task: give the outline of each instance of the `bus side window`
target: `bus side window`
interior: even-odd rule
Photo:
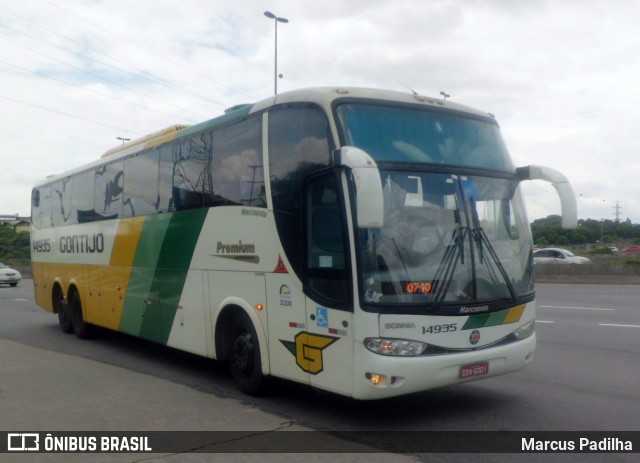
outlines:
[[[346,246],[342,217],[338,195],[335,174],[331,172],[312,179],[307,185],[306,194],[306,221],[307,239],[306,278],[310,290],[335,307],[348,307],[349,293],[349,288],[345,254]]]
[[[52,225],[56,227],[68,224],[70,224],[71,210],[72,177],[67,177],[52,184]]]
[[[190,136],[173,146],[173,199],[176,210],[200,208],[210,204],[206,200],[213,197],[213,190],[210,170],[211,164],[211,131]]]
[[[341,224],[340,212],[335,183],[325,182],[312,184],[307,193],[308,211],[308,267],[313,268],[328,268],[345,269],[343,232]]]
[[[122,197],[124,180],[123,163],[122,159],[100,166],[95,169],[95,187],[94,210],[96,214],[95,220],[101,220],[114,219],[120,217],[122,209]]]
[[[95,188],[94,183],[94,170],[92,169],[78,173],[73,176],[72,193],[72,198],[71,211],[73,223],[84,223],[100,219],[95,215],[94,204],[94,192]]]
[[[51,227],[51,185],[47,185],[34,190],[32,205],[32,222],[35,228],[40,229]]]
[[[165,145],[160,148],[159,156],[158,201],[156,208],[159,213],[173,212],[176,210],[173,198],[173,188],[172,188],[174,164],[172,153],[173,150],[171,145]]]
[[[145,215],[157,212],[158,200],[158,183],[159,161],[159,154],[157,150],[140,153],[132,157],[125,159],[124,166],[125,175],[124,182],[123,216],[125,217]]]
[[[278,234],[284,250],[296,273],[301,277],[304,257],[303,244],[300,239],[302,224],[301,211],[304,203],[302,185],[306,178],[319,170],[326,168],[330,162],[331,149],[328,122],[325,115],[318,108],[307,106],[274,109],[269,112],[269,164],[272,201]]]
[[[260,207],[266,207],[262,150],[262,117],[253,117],[216,130],[213,134],[213,148],[212,173],[215,205],[233,204]]]

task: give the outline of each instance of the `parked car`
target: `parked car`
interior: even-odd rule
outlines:
[[[618,253],[619,251],[619,249],[615,246],[608,246],[608,249],[613,253]]]
[[[570,264],[588,264],[592,262],[589,259],[585,257],[578,256],[567,250],[559,248],[544,248],[533,251],[534,263],[547,264],[547,263]]]
[[[21,275],[19,272],[0,262],[0,284],[7,284],[14,287],[18,284],[21,279]]]
[[[623,252],[640,252],[640,246],[631,246],[629,247],[625,248],[624,247]]]

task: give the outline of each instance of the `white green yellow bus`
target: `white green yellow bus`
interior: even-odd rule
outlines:
[[[514,167],[493,115],[447,101],[407,93],[355,88],[313,88],[283,93],[255,104],[235,106],[219,117],[193,126],[174,126],[109,150],[95,162],[42,181],[32,191],[32,267],[37,305],[58,315],[61,330],[85,339],[99,326],[221,361],[228,361],[237,387],[249,394],[259,394],[268,377],[284,378],[358,399],[377,399],[452,385],[520,370],[532,360],[536,343],[532,248],[530,230],[519,185],[523,180],[540,179],[552,182],[559,194],[565,226],[576,225],[575,197],[564,175],[541,166]]]

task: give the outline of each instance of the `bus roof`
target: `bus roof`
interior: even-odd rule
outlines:
[[[439,98],[425,96],[413,93],[378,89],[354,87],[312,87],[280,93],[253,104],[241,104],[230,107],[223,115],[190,126],[176,124],[109,149],[97,160],[79,167],[71,169],[65,173],[48,176],[45,180],[38,182],[37,186],[55,181],[55,180],[109,161],[117,159],[177,139],[211,128],[219,126],[245,117],[249,114],[259,112],[277,105],[296,103],[309,103],[316,104],[330,113],[333,102],[338,99],[349,98],[376,101],[386,101],[407,104],[416,104],[436,108],[445,108],[449,110],[468,114],[478,117],[495,120],[492,114]]]
[[[367,99],[372,100],[396,102],[410,104],[420,104],[440,108],[445,108],[481,117],[495,119],[491,113],[480,111],[471,107],[447,101],[443,99],[405,92],[369,88],[353,87],[313,87],[285,92],[258,102],[253,107],[252,112],[263,110],[273,105],[300,102],[313,102],[328,109],[336,99],[347,98]]]

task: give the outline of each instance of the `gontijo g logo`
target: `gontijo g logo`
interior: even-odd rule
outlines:
[[[300,332],[294,337],[294,342],[282,340],[279,341],[296,357],[296,364],[304,371],[313,374],[317,374],[323,371],[323,358],[322,351],[339,339],[339,338],[321,335],[306,333],[308,332]]]

